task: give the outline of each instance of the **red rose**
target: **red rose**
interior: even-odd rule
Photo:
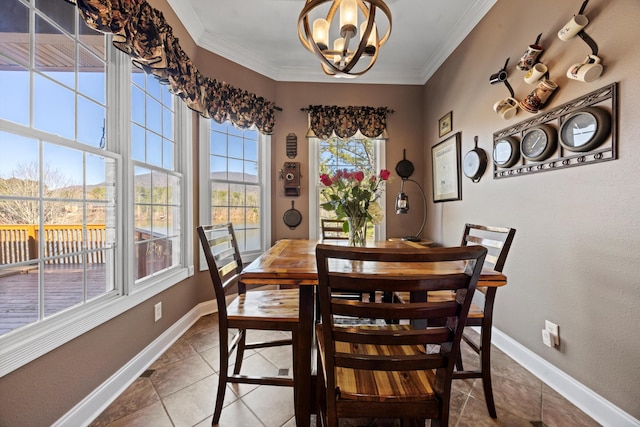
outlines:
[[[353,174],[353,178],[357,181],[360,182],[364,179],[364,175],[365,176],[363,171],[358,171]]]
[[[326,174],[321,174],[320,179],[321,183],[325,185],[325,186],[329,186],[332,185],[333,182],[331,178]]]
[[[391,174],[389,170],[383,169],[380,172],[380,178],[385,181],[388,180]]]

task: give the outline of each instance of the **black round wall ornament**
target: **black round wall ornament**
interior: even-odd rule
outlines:
[[[414,166],[412,162],[406,159],[406,149],[403,149],[403,160],[398,162],[395,168],[396,173],[403,179],[407,179],[413,174],[414,170]]]

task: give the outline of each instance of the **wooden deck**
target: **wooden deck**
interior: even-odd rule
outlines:
[[[42,317],[47,317],[71,307],[92,299],[106,292],[106,269],[105,264],[87,264],[86,277],[84,281],[82,265],[78,264],[62,265],[47,265],[44,270],[44,278],[43,295],[39,294],[38,284],[39,274],[37,267],[15,270],[9,273],[5,270],[0,277],[0,335],[37,321],[42,311]],[[83,283],[87,282],[86,297]]]

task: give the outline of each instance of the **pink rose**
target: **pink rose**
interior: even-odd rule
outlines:
[[[353,176],[356,181],[361,182],[364,178],[365,176],[363,171],[358,171],[354,173]]]
[[[380,178],[385,181],[388,180],[391,174],[389,170],[383,169],[380,172]]]
[[[332,185],[333,182],[331,178],[326,174],[321,174],[320,179],[321,183],[326,186],[328,186]]]

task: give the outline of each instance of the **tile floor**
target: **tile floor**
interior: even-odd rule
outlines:
[[[202,427],[211,425],[219,368],[216,314],[202,317],[191,328],[92,423],[91,427],[147,426],[162,427]],[[492,350],[494,393],[498,415],[495,420],[488,416],[480,380],[455,380],[452,393],[450,425],[476,427],[488,426],[539,427],[598,426],[596,422],[495,347]],[[227,392],[219,426],[228,427],[271,426],[295,427],[292,388],[245,385],[230,385]],[[245,373],[276,372],[283,368],[292,370],[290,347],[265,349],[247,355],[243,369]],[[347,426],[394,426],[393,420],[354,420],[343,424]],[[470,348],[464,345],[465,362],[471,367],[477,358]]]

